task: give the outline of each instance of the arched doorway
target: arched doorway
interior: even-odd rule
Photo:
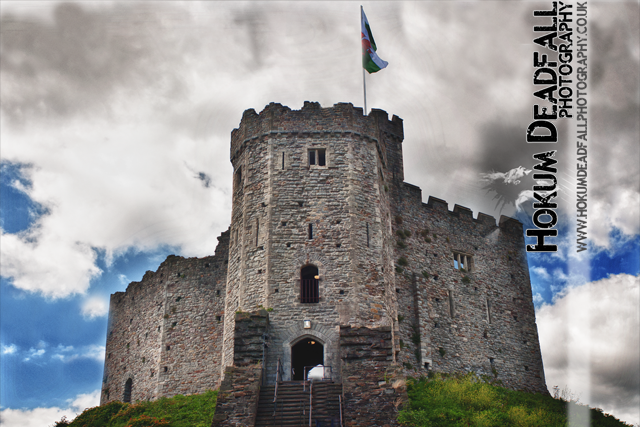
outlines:
[[[125,403],[131,403],[132,384],[132,380],[130,377],[125,383],[123,399],[124,404]]]
[[[291,354],[292,380],[304,380],[304,368],[320,364],[324,364],[324,346],[314,338],[304,338],[291,347]]]

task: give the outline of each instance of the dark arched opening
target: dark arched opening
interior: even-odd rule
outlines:
[[[291,356],[292,378],[294,380],[304,380],[305,367],[307,367],[307,372],[311,367],[324,364],[324,348],[321,343],[312,338],[305,338],[300,341],[291,347]]]
[[[319,303],[319,277],[318,268],[312,264],[301,268],[301,303]]]
[[[127,403],[131,403],[132,384],[132,380],[130,377],[125,383],[123,399],[123,402]]]

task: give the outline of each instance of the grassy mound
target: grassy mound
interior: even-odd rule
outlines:
[[[178,395],[171,398],[162,398],[152,402],[139,402],[135,404],[127,404],[120,402],[112,402],[106,405],[87,409],[72,421],[68,422],[64,418],[54,424],[54,427],[183,427],[210,427],[215,409],[217,397],[217,391],[209,391],[202,394],[186,396]]]
[[[419,427],[472,427],[503,427],[507,426],[524,427],[564,427],[568,426],[567,415],[568,405],[579,405],[575,402],[569,402],[546,395],[510,390],[487,383],[472,374],[446,378],[437,374],[431,378],[410,379],[407,384],[409,399],[408,408],[401,411],[398,419],[401,425]],[[630,426],[609,415],[606,415],[599,409],[589,409],[592,427],[617,427]]]

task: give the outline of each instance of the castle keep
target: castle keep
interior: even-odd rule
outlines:
[[[163,396],[198,393],[222,385],[216,415],[219,425],[253,425],[260,387],[274,384],[279,366],[284,380],[301,380],[307,366],[326,365],[334,382],[342,384],[343,410],[346,421],[360,419],[355,425],[375,425],[382,420],[373,406],[384,408],[390,421],[402,394],[401,387],[393,388],[388,379],[433,372],[473,372],[498,378],[507,387],[546,393],[521,222],[502,216],[499,220],[457,205],[449,212],[446,201],[431,197],[424,204],[420,188],[404,182],[402,150],[403,120],[378,109],[365,116],[361,108],[341,103],[325,109],[307,101],[299,112],[272,102],[259,115],[252,109],[245,111],[240,124],[231,134],[231,160],[234,172],[231,227],[221,235],[214,256],[198,259],[169,256],[156,272],[147,272],[142,280],[111,296],[102,402],[150,400]]]

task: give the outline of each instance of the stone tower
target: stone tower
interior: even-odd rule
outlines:
[[[396,315],[393,280],[394,271],[389,190],[388,180],[401,179],[401,144],[403,137],[402,120],[395,116],[389,121],[386,112],[375,110],[367,117],[350,104],[338,104],[332,108],[322,109],[318,103],[306,102],[301,110],[293,111],[278,104],[270,104],[259,115],[253,110],[245,111],[240,126],[231,133],[231,161],[234,169],[233,200],[225,314],[224,365],[233,364],[234,315],[238,311],[252,311],[262,307],[274,310],[269,313],[269,348],[267,366],[268,374],[275,369],[277,357],[282,360],[286,375],[296,368],[315,361],[333,367],[335,377],[339,377],[339,325],[375,327],[392,325]],[[314,342],[319,354],[305,362],[292,360],[292,347],[306,339]]]

